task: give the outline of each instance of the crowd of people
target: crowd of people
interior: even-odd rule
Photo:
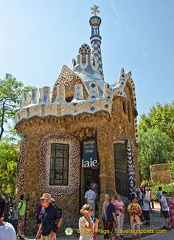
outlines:
[[[17,206],[17,202],[14,200],[11,201],[5,198],[6,197],[2,194],[0,194],[0,224],[1,228],[0,235],[0,239],[5,240],[12,240],[21,239],[23,240],[24,238],[22,236],[22,230],[24,226],[24,224],[26,213],[26,199],[25,195],[22,194],[20,197],[20,201]]]
[[[135,231],[136,229],[138,239],[140,239],[140,227],[142,224],[146,225],[150,225],[150,212],[153,212],[154,206],[154,201],[152,192],[149,187],[145,188],[133,188],[131,195],[131,201],[125,209],[124,201],[122,201],[120,195],[116,194],[115,198],[110,196],[106,193],[102,207],[102,214],[103,226],[106,232],[103,238],[113,240],[123,236],[123,232],[124,214],[126,210],[129,214],[130,220],[132,239],[134,239]],[[164,229],[169,230],[174,227],[174,194],[169,192],[169,196],[167,199],[167,192],[164,191],[163,192],[161,186],[157,194],[158,198],[158,203],[159,201],[161,207],[160,216],[164,216]]]
[[[125,202],[118,193],[113,197],[106,194],[102,205],[102,217],[104,233],[104,239],[113,240],[119,238],[123,238],[123,232],[124,215],[126,211],[129,213],[132,238],[133,239],[136,232],[137,234],[137,238],[140,239],[140,226],[143,224],[150,225],[150,212],[152,212],[154,208],[153,197],[150,188],[143,189],[139,188],[133,188],[131,195],[131,200],[129,204],[125,206]],[[25,195],[22,194],[18,203],[14,200],[12,200],[9,206],[9,210],[7,215],[6,201],[3,195],[1,193],[0,198],[0,240],[8,240],[25,239],[22,235],[22,231],[24,226],[27,203]],[[36,236],[36,239],[47,240],[56,240],[56,234],[62,223],[62,211],[56,204],[54,198],[53,199],[49,193],[44,193],[40,200],[35,217],[37,223],[38,229]],[[80,211],[83,216],[79,218],[79,230],[80,236],[79,240],[92,240],[97,238],[97,234],[99,219],[96,218],[96,212],[95,210],[98,199],[98,184],[92,180],[88,187],[88,189],[84,195],[84,199],[85,203]],[[167,193],[160,187],[157,195],[160,206],[160,216],[164,218],[164,227],[167,231],[174,227],[174,194],[169,192],[169,197],[167,197]],[[5,215],[7,218],[4,222]]]
[[[20,197],[20,202],[18,203],[13,199],[10,204],[1,193],[0,198],[0,240],[13,240],[20,239],[25,240],[22,233],[25,221],[26,211],[26,206],[27,204],[25,195],[22,194]],[[62,223],[62,212],[60,208],[56,204],[54,200],[49,193],[44,193],[40,200],[41,202],[37,208],[37,212],[35,216],[38,226],[38,230],[36,235],[36,239],[47,240],[56,240],[56,234],[58,229]],[[5,218],[6,214],[9,217]],[[9,205],[9,208],[6,206]]]

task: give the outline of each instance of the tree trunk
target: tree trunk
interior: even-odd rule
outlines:
[[[0,141],[4,132],[4,123],[5,109],[5,102],[3,102],[2,111],[1,124],[0,138]]]

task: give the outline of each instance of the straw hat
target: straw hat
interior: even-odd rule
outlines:
[[[47,193],[44,193],[42,197],[39,199],[47,199],[51,200],[51,194]]]

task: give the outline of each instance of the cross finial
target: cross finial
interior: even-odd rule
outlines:
[[[97,16],[97,14],[95,14],[101,12],[97,9],[99,9],[99,7],[95,5],[92,7],[91,8],[92,12],[91,13],[95,16]]]

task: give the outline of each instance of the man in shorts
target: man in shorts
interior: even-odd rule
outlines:
[[[167,196],[167,192],[163,191],[162,194],[162,196],[160,202],[161,202],[162,212],[165,220],[165,224],[164,228],[167,230],[171,230],[170,221],[168,207],[168,203],[166,197]]]
[[[17,239],[21,239],[24,240],[24,238],[22,236],[22,229],[24,225],[25,220],[26,206],[26,198],[24,194],[23,193],[20,197],[20,201],[21,200],[19,203],[17,209],[18,207],[18,232]]]

